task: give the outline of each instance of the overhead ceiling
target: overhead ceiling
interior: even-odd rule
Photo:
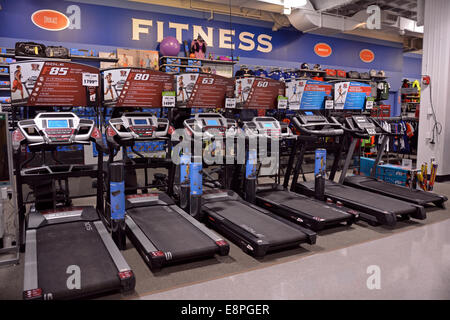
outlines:
[[[275,0],[267,2],[264,0],[127,0],[129,1],[149,3],[201,11],[210,12],[210,19],[214,19],[214,14],[228,14],[266,21],[272,22],[274,31],[284,27],[290,27],[291,23],[286,15],[283,14],[284,5],[281,4],[286,0]],[[400,17],[413,20],[417,20],[418,8],[418,0],[308,0],[307,10],[312,10],[316,13],[325,16],[330,15],[350,18],[355,16],[358,12],[365,11],[369,5],[378,5],[382,11],[383,17],[383,23],[386,21],[391,23],[400,19]],[[344,33],[404,43],[405,47],[405,51],[409,51],[421,48],[411,47],[411,39],[421,38],[421,34],[415,34],[400,32],[396,22],[392,26],[387,25],[381,30],[367,30],[363,23],[353,30],[337,30],[337,33]],[[321,33],[314,30],[310,32]],[[398,32],[393,32],[396,27]],[[289,0],[292,3],[296,0]],[[414,44],[419,43],[415,40]]]
[[[353,0],[346,4],[337,6],[324,11],[328,12],[346,16],[352,16],[361,10],[366,8],[371,5],[378,5],[382,11],[393,15],[411,19],[416,21],[417,15],[417,0]],[[316,4],[316,9],[322,5],[319,4],[327,1],[314,0],[310,0]]]

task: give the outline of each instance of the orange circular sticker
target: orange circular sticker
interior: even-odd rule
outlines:
[[[359,56],[362,62],[369,63],[373,61],[375,57],[375,56],[374,52],[368,49],[364,49],[360,51]]]
[[[332,53],[332,49],[328,44],[324,43],[317,43],[314,47],[314,51],[318,56],[323,57],[329,57]]]
[[[54,10],[50,10],[44,9],[46,10],[39,10],[34,12],[31,17],[32,22],[37,26],[45,30],[54,31],[60,31],[66,29],[70,25],[70,21],[68,17],[62,13]]]

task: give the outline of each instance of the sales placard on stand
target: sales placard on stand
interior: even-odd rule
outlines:
[[[96,103],[98,96],[98,78],[99,70],[91,66],[70,62],[36,61],[14,63],[10,64],[11,100],[12,105],[19,106],[85,106],[91,104]]]
[[[267,78],[257,77],[249,77],[247,78],[242,78],[236,79],[235,92],[237,107],[248,109],[273,109],[278,107],[278,96],[285,96],[285,86],[284,82],[279,81]]]
[[[234,98],[234,79],[212,74],[185,73],[176,76],[176,98],[177,106],[191,108],[224,108],[226,98]]]
[[[366,98],[370,96],[371,88],[369,84],[356,82],[339,82],[334,85],[334,99],[335,109],[350,109],[359,110],[364,109],[366,100]]]
[[[115,68],[102,71],[103,83],[103,94],[104,104],[119,107],[133,107],[154,108],[163,106],[163,97],[162,93],[168,91],[173,91],[173,75],[162,72],[141,68]]]
[[[314,80],[296,79],[286,83],[286,96],[289,102],[289,110],[296,110],[305,109],[309,110],[318,109],[322,109],[324,104],[325,97],[331,95],[332,85],[326,82]]]

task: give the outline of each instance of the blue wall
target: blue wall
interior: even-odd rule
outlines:
[[[164,23],[164,36],[175,36],[175,29],[169,29],[168,22],[188,24],[189,30],[183,32],[183,40],[192,40],[193,25],[201,26],[206,32],[207,27],[213,28],[213,47],[207,50],[217,55],[230,55],[239,56],[241,64],[266,66],[297,67],[303,62],[311,64],[319,63],[324,67],[338,68],[346,70],[366,71],[370,69],[385,70],[390,82],[392,93],[398,91],[406,70],[417,69],[417,59],[403,56],[401,44],[352,36],[327,37],[299,32],[291,28],[286,28],[273,33],[270,23],[256,20],[232,17],[230,25],[230,17],[222,15],[215,15],[213,20],[208,21],[209,13],[115,0],[109,1],[95,1],[103,5],[64,1],[36,0],[18,0],[12,1],[0,0],[3,9],[0,12],[0,47],[14,47],[15,42],[28,40],[42,42],[48,45],[61,45],[71,48],[89,48],[105,51],[115,50],[117,47],[156,50],[158,46],[156,24],[158,20]],[[68,29],[61,31],[48,31],[35,26],[31,20],[32,13],[41,9],[52,9],[66,14],[68,5],[78,5],[81,10],[81,29]],[[219,48],[219,29],[233,29],[237,33],[233,39],[237,48],[234,50]],[[133,40],[132,18],[139,19],[152,20],[154,26],[148,27],[148,34],[140,33],[140,40]],[[249,51],[239,49],[240,40],[239,35],[244,32],[254,34],[255,49]],[[316,55],[313,50],[315,43],[326,42],[334,50],[329,57],[323,58]],[[375,54],[375,60],[369,64],[359,60],[359,52],[363,49],[371,49]],[[261,35],[270,40],[272,48],[269,52],[262,52],[268,45],[260,43],[262,50],[258,50],[258,39]],[[392,103],[394,110],[399,109]]]
[[[422,68],[422,55],[408,53],[404,55],[403,60],[403,66],[402,71],[403,77],[408,79],[411,80],[416,80],[421,78]]]

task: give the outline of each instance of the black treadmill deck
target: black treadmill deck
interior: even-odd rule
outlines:
[[[258,257],[263,257],[266,253],[284,248],[297,246],[302,243],[307,242],[313,244],[317,235],[313,232],[275,215],[261,208],[261,209],[244,201],[232,192],[228,191],[228,196],[212,200],[203,201],[202,210],[207,215],[207,222],[224,234],[242,248],[245,252]]]
[[[200,230],[190,223],[167,205],[152,205],[154,206],[132,208],[127,210],[128,215],[132,218],[146,236],[159,250],[169,255],[172,260],[183,260],[195,257],[208,256],[213,256],[217,251],[217,246],[214,241],[200,231]]]
[[[286,218],[290,218],[295,221],[299,221],[298,218],[305,220],[309,227],[313,227],[315,231],[321,229],[326,225],[338,224],[342,222],[354,220],[355,215],[334,206],[329,206],[324,202],[320,202],[298,194],[284,190],[271,190],[269,191],[262,191],[257,193],[257,200],[260,205],[263,205],[273,212],[280,213]],[[288,208],[289,210],[283,210],[283,208]]]
[[[378,180],[375,178],[359,175],[345,177],[344,184],[376,193],[388,196],[401,200],[414,203],[420,205],[425,205],[431,203],[437,205],[441,205],[448,199],[444,196],[420,190],[415,190]]]
[[[325,187],[325,195],[335,200],[341,201],[345,205],[364,212],[370,215],[376,216],[379,223],[390,225],[394,225],[396,223],[397,215],[408,215],[414,218],[422,220],[426,218],[426,213],[423,207],[396,199],[391,198],[378,194],[340,184],[327,180]],[[314,195],[314,182],[304,182],[298,183],[294,186],[295,191],[304,192],[310,195]]]
[[[69,299],[85,297],[100,293],[116,290],[121,287],[119,275],[115,265],[93,223],[86,221],[75,222],[44,226],[36,230],[37,252],[38,284],[44,294],[51,294],[53,299]],[[80,267],[81,283],[80,289],[68,289],[67,282],[73,271],[69,271],[71,266]]]

